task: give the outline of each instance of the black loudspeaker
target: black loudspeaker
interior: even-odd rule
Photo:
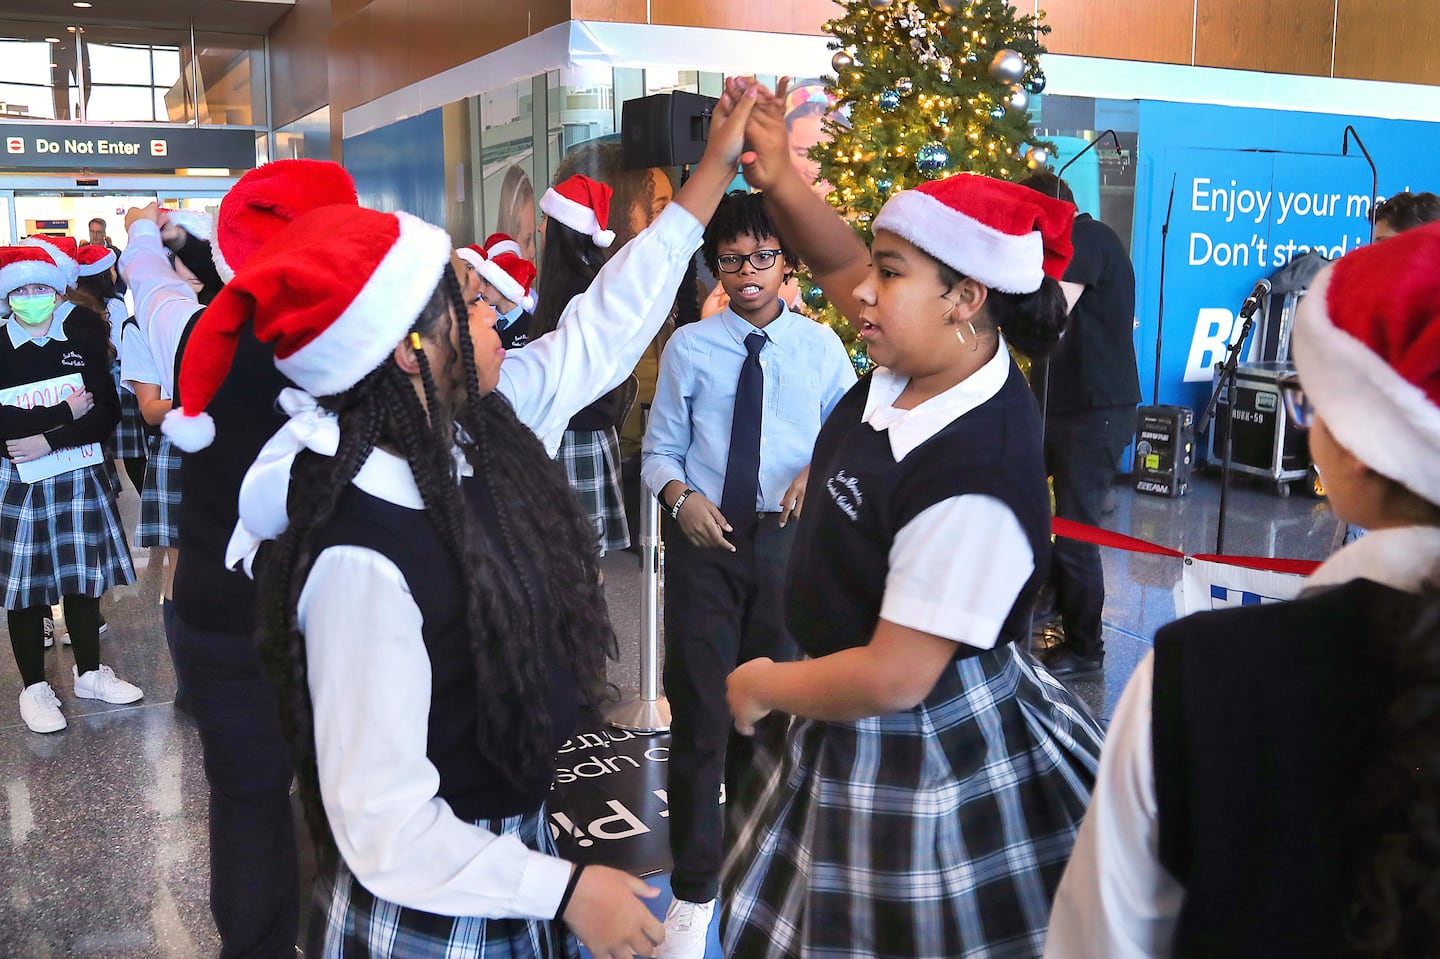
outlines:
[[[622,106],[621,133],[624,164],[629,169],[676,166],[698,162],[702,158],[708,136],[711,113],[718,102],[716,98],[680,91],[627,100]]]

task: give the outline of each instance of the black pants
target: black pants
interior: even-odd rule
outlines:
[[[796,646],[784,628],[782,594],[795,523],[779,528],[777,514],[765,514],[749,532],[728,535],[737,552],[694,547],[674,523],[666,523],[664,688],[673,713],[668,770],[669,830],[673,862],[672,887],[677,898],[700,903],[716,897],[723,854],[723,819],[718,801],[722,781],[734,783],[749,765],[751,741],[734,733],[726,698],[726,677],[740,663],[764,656],[780,661],[796,659]]]
[[[1134,436],[1135,410],[1133,406],[1117,406],[1072,413],[1048,414],[1045,431],[1046,467],[1055,480],[1056,516],[1089,525],[1099,525],[1105,495],[1114,479],[1120,455]],[[1098,547],[1058,536],[1053,547],[1049,579],[1065,632],[1067,646],[1085,656],[1103,652],[1101,619],[1105,595],[1102,563]]]
[[[192,627],[176,614],[174,618],[175,666],[199,732],[210,791],[209,821],[210,825],[211,908],[222,942],[221,959],[294,959],[298,931],[299,903],[296,840],[289,794],[293,771],[289,749],[280,729],[275,688],[262,668],[257,642],[253,635],[210,632]]]

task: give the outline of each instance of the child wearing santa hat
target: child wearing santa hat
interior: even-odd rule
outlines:
[[[45,621],[54,605],[63,601],[74,656],[73,687],[75,696],[123,705],[142,698],[142,690],[121,679],[99,659],[100,596],[112,586],[132,583],[135,575],[114,503],[113,490],[104,462],[83,463],[57,473],[22,475],[21,467],[42,468],[40,461],[50,453],[102,442],[114,428],[120,412],[101,318],[62,299],[62,292],[74,283],[73,275],[45,249],[35,246],[0,248],[0,296],[12,313],[0,338],[0,389],[53,398],[53,402],[10,401],[0,408],[0,554],[0,581],[12,645],[24,688],[19,699],[21,717],[32,731],[49,734],[67,726],[57,695],[44,676]],[[45,381],[79,375],[80,390],[43,385]]]
[[[1435,828],[1436,795],[1440,788],[1440,695],[1440,389],[1440,225],[1432,223],[1356,250],[1320,272],[1301,303],[1291,339],[1298,376],[1283,384],[1288,415],[1297,428],[1308,428],[1310,450],[1336,517],[1370,530],[1319,566],[1294,601],[1196,614],[1159,630],[1153,649],[1133,673],[1113,717],[1091,806],[1057,896],[1045,956],[1056,957],[1429,955],[1440,933],[1434,878],[1440,871]]]
[[[722,933],[727,955],[808,956],[1038,955],[1053,893],[1089,797],[1102,734],[1083,704],[1022,652],[1050,547],[1050,517],[1039,409],[1006,344],[1041,356],[1056,343],[1066,314],[1058,279],[1069,259],[1072,207],[1013,184],[963,173],[896,192],[876,217],[871,250],[795,171],[787,148],[782,95],[752,113],[746,180],[764,191],[772,219],[834,303],[857,325],[878,368],[841,399],[819,432],[788,572],[785,600],[787,626],[807,658],[790,664],[754,659],[730,673],[727,696],[737,729],[746,734],[771,710],[793,716],[775,766],[761,784],[726,783],[738,813],[758,797],[731,841],[722,884]]]
[[[551,856],[543,803],[553,773],[554,749],[573,723],[578,681],[598,670],[610,631],[588,529],[549,459],[572,412],[621,379],[664,315],[702,229],[732,176],[750,100],[732,119],[717,114],[706,156],[671,210],[608,264],[593,293],[570,304],[556,331],[507,358],[488,324],[455,321],[466,314],[443,235],[411,218],[331,206],[303,216],[257,252],[195,326],[181,364],[178,408],[163,427],[183,448],[199,450],[235,428],[205,415],[237,343],[249,334],[274,347],[275,368],[303,390],[281,394],[290,421],[260,452],[238,494],[240,516],[227,558],[248,565],[262,539],[284,534],[260,565],[266,642],[316,834],[332,837],[340,861],[321,895],[326,914],[316,932],[337,947],[379,922],[403,931],[373,955],[412,955],[445,942],[482,954],[560,956],[572,946],[551,920],[560,917],[597,956],[650,950],[661,929],[636,898],[646,887],[605,869],[581,871]],[[451,434],[462,443],[458,483]],[[336,256],[353,266],[337,275]]]
[[[536,310],[537,302],[534,288],[537,274],[535,265],[520,255],[519,244],[505,234],[495,234],[485,240],[486,256],[478,271],[481,282],[479,297],[494,310],[497,316],[495,327],[506,350],[518,349],[528,344],[532,331],[532,315]]]

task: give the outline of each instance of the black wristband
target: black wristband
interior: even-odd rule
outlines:
[[[561,919],[569,905],[581,875],[586,867],[584,864],[575,864],[561,899],[554,918]]]

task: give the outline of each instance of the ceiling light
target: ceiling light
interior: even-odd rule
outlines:
[[[45,38],[45,42],[52,44],[55,44],[60,42],[59,38],[49,37]]]
[[[84,0],[77,0],[71,4],[76,8],[87,9],[91,8],[93,4]]]

